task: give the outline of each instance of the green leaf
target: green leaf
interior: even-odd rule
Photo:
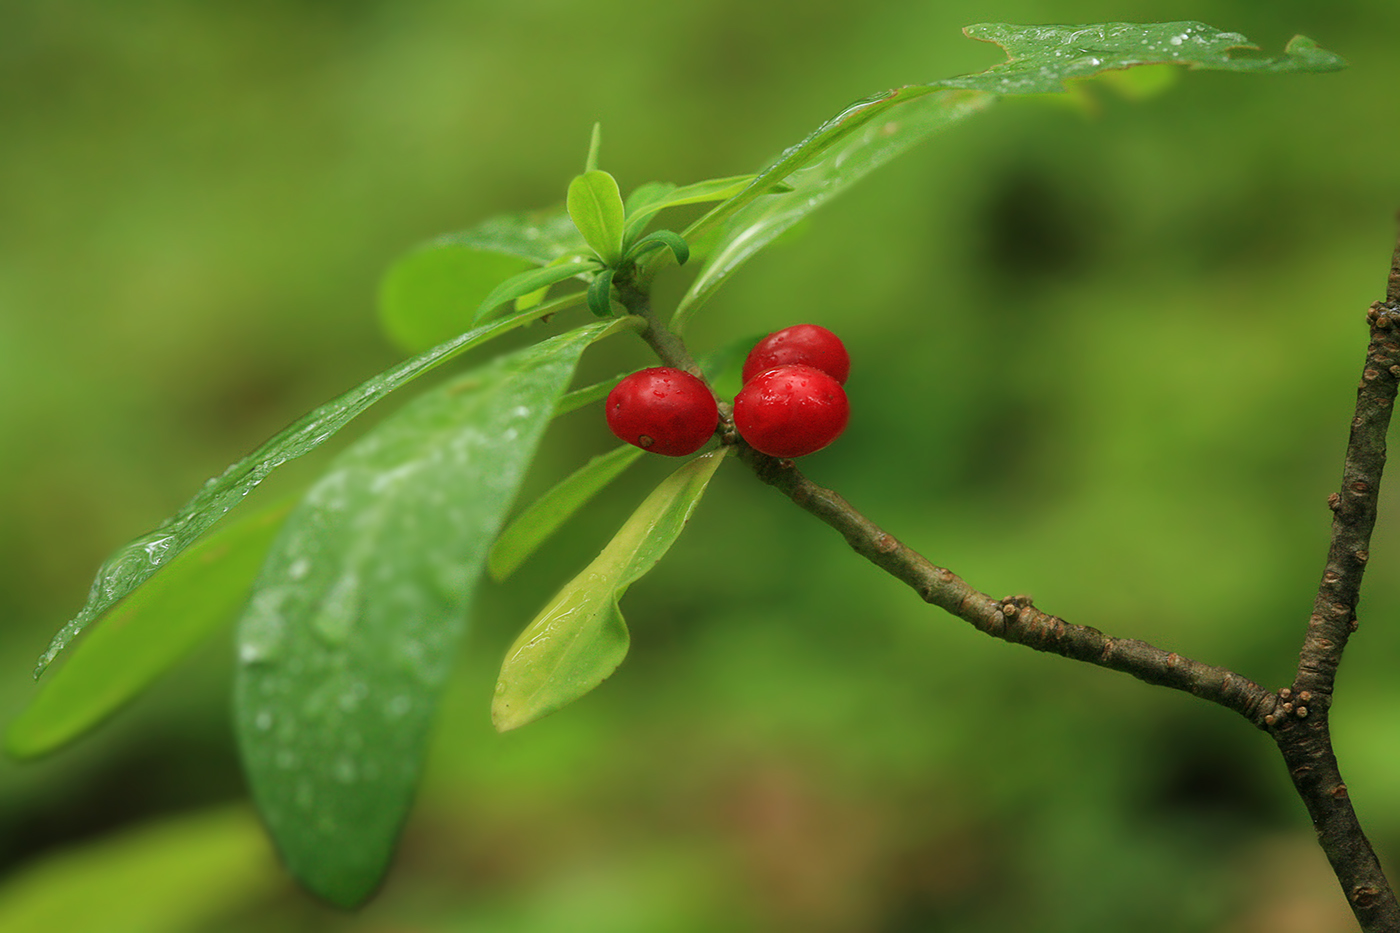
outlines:
[[[690,257],[690,248],[682,237],[670,230],[659,230],[648,235],[639,240],[630,248],[629,255],[634,258],[643,255],[653,249],[668,247],[678,265],[684,265]]]
[[[597,272],[587,291],[587,303],[591,313],[599,317],[612,317],[612,304],[611,293],[615,270],[610,267]]]
[[[67,661],[41,688],[34,700],[8,727],[7,750],[16,757],[27,758],[49,753],[85,733],[135,697],[235,614],[243,603],[274,536],[292,506],[285,504],[251,514],[211,534],[170,561],[144,586],[111,609]]]
[[[476,311],[475,320],[479,321],[491,317],[491,313],[509,301],[527,296],[578,275],[596,270],[599,266],[595,260],[564,261],[551,265],[522,272],[502,282],[482,300]],[[534,305],[525,311],[536,312],[540,306]],[[577,301],[579,295],[574,295],[572,301]]]
[[[500,282],[534,266],[530,260],[451,243],[437,243],[412,251],[394,263],[381,281],[379,300],[380,324],[388,336],[398,348],[418,353],[469,328],[479,305]]]
[[[1294,37],[1280,57],[1241,56],[1235,52],[1258,49],[1239,33],[1221,31],[1202,23],[1188,21],[1150,24],[1115,23],[1078,26],[1015,26],[1004,24],[981,24],[967,27],[963,32],[971,38],[994,43],[1005,49],[1010,59],[979,74],[935,82],[940,87],[991,91],[1000,94],[1038,94],[1063,92],[1065,80],[1093,76],[1108,70],[1155,64],[1178,64],[1196,70],[1260,73],[1323,72],[1345,68],[1342,58],[1319,48],[1307,37]]]
[[[555,409],[556,417],[576,410],[606,397],[614,386],[615,386],[628,374],[624,373],[591,385],[571,391],[561,398]]]
[[[991,105],[994,95],[913,87],[890,92],[886,97],[856,104],[832,120],[760,175],[761,179],[683,232],[688,242],[706,234],[721,210],[728,214],[703,267],[680,302],[670,326],[682,331],[692,315],[748,259],[828,200],[925,138]],[[784,180],[791,190],[757,199],[759,184]],[[876,125],[877,115],[885,118]]]
[[[567,196],[567,208],[569,215],[585,241],[608,266],[615,266],[621,261],[624,224],[624,208],[619,188],[614,178],[607,172],[592,170],[577,176],[570,183]]]
[[[602,489],[618,477],[645,452],[627,443],[605,454],[597,456],[553,487],[523,511],[503,532],[491,550],[488,562],[489,571],[494,580],[504,580],[522,564],[560,527]]]
[[[597,169],[601,145],[601,123],[595,122],[592,128],[590,140],[590,144],[585,165],[585,172],[590,172]]]
[[[697,361],[707,380],[718,397],[732,399],[742,388],[742,368],[750,351],[767,333],[761,332],[736,339],[712,350]]]
[[[501,732],[521,727],[556,710],[591,691],[616,669],[628,652],[629,634],[617,603],[628,587],[651,569],[676,540],[728,448],[722,448],[689,461],[660,484],[626,522],[597,558],[555,596],[508,650],[498,680],[492,707],[492,721]]]
[[[678,188],[670,183],[651,183],[654,187],[642,186],[628,198],[625,237],[630,240],[636,237],[653,215],[662,210],[684,205],[726,200],[745,189],[757,176],[750,174],[707,180]]]
[[[339,456],[293,512],[274,544],[237,631],[239,665],[235,675],[235,719],[240,748],[252,793],[290,871],[315,893],[334,904],[351,907],[370,895],[385,870],[414,793],[438,696],[452,665],[471,598],[488,553],[557,402],[587,345],[627,325],[615,320],[588,325],[495,360],[412,401]]]
[[[651,206],[664,200],[673,192],[677,190],[677,185],[669,182],[649,182],[639,186],[628,195],[625,201],[625,213],[629,220],[636,214],[645,212],[648,216],[655,212]]]
[[[39,677],[55,657],[90,623],[148,580],[153,574],[201,536],[273,471],[284,463],[311,452],[366,409],[396,389],[466,351],[518,327],[576,303],[579,296],[567,297],[532,309],[527,313],[477,328],[434,347],[374,377],[303,416],[248,455],[211,480],[175,514],[156,529],[115,551],[98,571],[85,605],[56,635],[36,665],[35,676]]]
[[[0,928],[9,933],[65,933],[69,931],[100,931],[104,933],[188,933],[193,930],[226,929],[229,916],[241,916],[283,893],[285,887],[257,819],[243,807],[187,815],[100,836],[75,847],[46,853],[10,873],[0,890]]]
[[[1246,38],[1196,23],[1087,25],[1083,26],[1027,27],[992,24],[970,27],[965,31],[972,37],[1004,45],[1012,60],[975,75],[898,88],[852,105],[785,152],[759,174],[751,184],[710,211],[682,233],[689,243],[713,244],[706,263],[679,304],[671,326],[678,330],[734,271],[796,222],[873,170],[934,133],[980,111],[1004,95],[1059,92],[1066,80],[1093,76],[1107,70],[1167,63],[1198,69],[1262,73],[1335,70],[1345,63],[1301,36],[1291,41],[1282,57],[1240,57],[1231,51],[1250,47]],[[658,255],[639,268],[638,281],[644,285],[664,261]],[[784,181],[793,190],[758,199]]]

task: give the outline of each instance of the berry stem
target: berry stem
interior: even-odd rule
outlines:
[[[680,337],[668,328],[654,313],[649,293],[638,286],[635,280],[635,268],[628,263],[616,276],[613,283],[618,293],[618,299],[629,312],[645,321],[645,326],[640,335],[665,365],[687,372],[703,380],[705,376]]]

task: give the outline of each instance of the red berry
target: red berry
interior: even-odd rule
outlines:
[[[838,381],[823,371],[804,365],[787,365],[764,372],[750,380],[735,398],[733,410],[735,427],[752,448],[771,456],[787,458],[802,456],[824,448],[840,436],[848,423],[849,405],[845,392]]]
[[[701,448],[714,433],[718,424],[718,409],[713,394],[701,380],[686,372],[668,367],[653,367],[628,375],[612,389],[606,400],[606,418],[611,431],[622,440],[651,452],[671,456],[685,456]]]
[[[834,333],[818,325],[802,324],[792,326],[771,334],[759,341],[749,353],[742,371],[742,381],[746,383],[763,372],[783,365],[806,365],[822,370],[843,386],[849,374],[850,358],[842,342]]]

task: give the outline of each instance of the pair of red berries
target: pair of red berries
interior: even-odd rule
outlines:
[[[839,337],[818,325],[796,325],[766,336],[749,353],[742,371],[744,386],[734,400],[734,422],[739,434],[755,449],[772,456],[790,458],[812,453],[830,444],[845,430],[850,408],[842,386],[849,373],[850,359]],[[670,367],[655,367],[631,374],[611,390],[605,406],[608,425],[618,438],[646,450],[670,456],[687,456],[705,444],[718,426],[718,410],[714,397],[702,381],[688,373]]]

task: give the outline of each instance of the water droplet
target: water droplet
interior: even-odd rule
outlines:
[[[309,559],[305,557],[301,557],[294,561],[288,568],[288,575],[291,580],[300,580],[304,578],[310,570],[311,565]]]
[[[330,646],[337,647],[345,643],[359,615],[360,577],[356,574],[350,573],[340,577],[311,620],[313,630]]]
[[[369,693],[369,688],[362,682],[357,681],[339,695],[338,704],[342,710],[348,713],[356,709]]]
[[[281,749],[276,753],[275,760],[276,767],[289,770],[295,768],[298,764],[298,757],[291,749]]]
[[[358,777],[358,770],[353,760],[348,756],[341,755],[332,766],[332,775],[335,780],[343,784],[349,784],[355,782]]]
[[[271,728],[273,721],[273,716],[269,710],[262,710],[255,716],[255,727],[259,730],[265,731]]]
[[[1187,36],[1181,35],[1177,36],[1173,36],[1169,41],[1172,46],[1178,46],[1182,45],[1186,37]]]
[[[395,695],[385,706],[385,712],[387,717],[392,720],[400,719],[407,715],[410,711],[412,706],[412,701],[407,695]]]

